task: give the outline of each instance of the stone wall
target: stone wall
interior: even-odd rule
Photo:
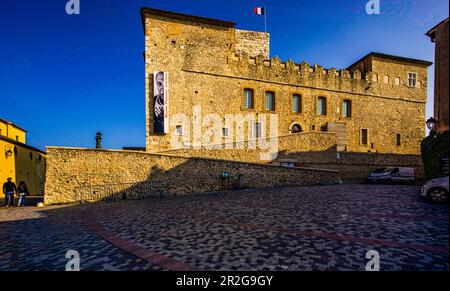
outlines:
[[[334,184],[340,182],[336,171],[300,168],[291,169],[277,166],[238,162],[214,159],[195,158],[138,152],[67,148],[47,147],[47,170],[45,190],[45,204],[74,203],[76,187],[95,185],[130,184],[129,188],[148,186],[143,188],[150,189],[154,186],[168,194],[181,195],[195,193],[217,191],[228,187],[220,177],[222,172],[226,171],[231,174],[230,184],[236,183],[239,174],[243,175],[243,186],[252,188],[294,185]]]
[[[449,22],[447,21],[440,25],[435,32],[435,40],[436,44],[435,51],[435,83],[434,112],[434,116],[439,122],[439,126],[438,130],[441,132],[448,131],[449,127],[449,51]]]
[[[416,181],[421,182],[425,180],[424,166],[420,155],[415,155],[383,154],[377,153],[365,153],[343,152],[337,152],[334,147],[324,152],[294,153],[283,157],[295,161],[295,165],[301,167],[314,167],[332,169],[339,171],[339,176],[343,182],[360,183],[364,182],[370,173],[376,169],[380,168],[395,167],[411,167],[415,169]]]
[[[235,50],[238,55],[245,54],[251,57],[256,57],[260,55],[264,56],[264,58],[269,59],[270,55],[270,34],[261,32],[243,30],[235,29]]]
[[[260,154],[265,151],[257,149],[248,149],[248,142],[244,142],[244,149],[235,149],[237,148],[226,149],[224,144],[222,148],[218,149],[199,148],[162,151],[162,153],[193,157],[202,157],[220,159],[233,160],[245,162],[262,163],[280,165],[281,163],[290,162],[299,167],[306,167],[332,169],[339,171],[340,179],[345,182],[356,182],[360,183],[365,181],[369,173],[378,168],[389,167],[415,167],[416,177],[419,181],[425,180],[424,169],[421,156],[417,155],[372,153],[370,152],[362,153],[342,151],[338,151],[336,145],[336,134],[328,132],[307,132],[282,136],[278,137],[278,151],[272,160],[264,160]],[[235,147],[236,144],[231,144]]]
[[[305,132],[275,137],[271,137],[277,140],[277,146],[275,150],[275,155],[271,155],[270,159],[265,158],[270,155],[270,147],[268,146],[262,150],[260,146],[260,140],[249,140],[241,142],[228,142],[224,138],[224,143],[215,147],[201,147],[161,151],[157,153],[172,154],[182,156],[222,159],[236,161],[258,163],[270,163],[276,159],[287,159],[289,155],[293,154],[308,153],[311,157],[314,152],[319,152],[316,157],[320,157],[325,152],[332,148],[336,145],[336,134],[329,132]],[[255,145],[252,149],[252,142]]]

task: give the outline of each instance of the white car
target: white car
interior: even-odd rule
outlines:
[[[427,199],[433,202],[448,202],[449,196],[449,177],[447,176],[448,177],[444,177],[428,181],[422,188],[422,193],[421,195]]]

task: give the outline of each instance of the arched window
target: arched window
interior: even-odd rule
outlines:
[[[296,123],[292,125],[290,131],[293,134],[302,132],[302,128],[300,124]]]

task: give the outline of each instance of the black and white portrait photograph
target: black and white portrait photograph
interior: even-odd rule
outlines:
[[[167,74],[161,71],[154,73],[154,129],[155,133],[165,133],[165,101],[166,103],[165,95],[166,87],[167,89],[166,82]]]

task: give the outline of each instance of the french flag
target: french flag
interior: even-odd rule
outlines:
[[[263,7],[255,7],[254,9],[254,13],[258,15],[265,15],[265,8]]]

